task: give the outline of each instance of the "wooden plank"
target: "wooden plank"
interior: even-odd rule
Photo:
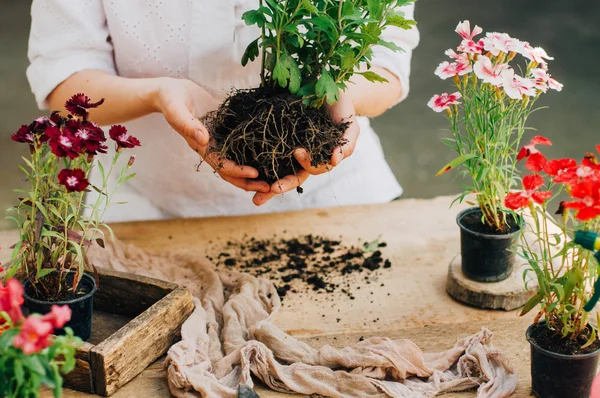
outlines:
[[[63,386],[66,388],[69,388],[88,393],[94,393],[94,386],[90,364],[86,361],[78,358],[76,360],[76,368],[70,373],[64,377],[64,382]]]
[[[137,375],[150,364],[167,351],[169,347],[180,338],[180,326],[193,310],[194,306],[190,292],[184,288],[178,288],[137,317],[106,340],[94,347],[90,352],[92,369],[96,382],[95,388],[98,395],[109,396]]]
[[[178,286],[174,283],[166,282],[153,278],[125,273],[98,267],[99,279],[99,288],[94,298],[94,308],[109,313],[134,317],[142,313],[155,303],[164,297]]]

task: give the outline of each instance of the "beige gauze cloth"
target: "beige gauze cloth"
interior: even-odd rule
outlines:
[[[89,254],[92,262],[110,268],[172,281],[188,287],[195,297],[196,309],[182,326],[182,340],[169,349],[165,363],[170,390],[177,398],[237,398],[241,386],[253,387],[252,374],[270,388],[279,392],[338,398],[419,398],[432,397],[441,393],[477,388],[477,398],[498,398],[510,396],[516,388],[517,377],[507,358],[491,345],[492,333],[486,329],[457,341],[453,348],[437,353],[424,353],[411,341],[404,339],[393,340],[385,337],[372,337],[353,345],[339,349],[328,345],[315,349],[283,332],[270,319],[281,308],[281,301],[273,284],[267,280],[243,273],[226,270],[220,271],[205,259],[165,256],[150,256],[134,246],[118,242],[108,245],[105,250],[93,248]]]

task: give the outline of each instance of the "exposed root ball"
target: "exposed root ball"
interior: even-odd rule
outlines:
[[[300,98],[284,91],[277,92],[270,88],[255,89],[235,91],[216,111],[204,116],[203,121],[212,135],[212,141],[209,151],[218,154],[219,158],[231,160],[241,165],[246,165],[256,168],[259,172],[258,179],[272,183],[283,177],[293,174],[301,168],[293,155],[295,148],[304,148],[310,153],[313,166],[329,163],[334,149],[344,144],[343,134],[348,124],[334,122],[325,108],[316,109],[305,106]]]

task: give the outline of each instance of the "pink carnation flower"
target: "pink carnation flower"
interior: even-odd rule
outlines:
[[[28,317],[23,323],[20,333],[14,337],[13,342],[14,347],[21,348],[26,355],[30,355],[38,352],[50,345],[49,337],[53,330],[52,324],[43,320],[38,316],[33,315]]]
[[[450,105],[457,105],[461,103],[457,100],[461,99],[461,95],[458,91],[452,94],[444,93],[440,95],[437,94],[432,97],[428,103],[428,106],[436,112],[441,112],[447,109],[450,109]]]
[[[538,95],[537,94],[535,87],[534,81],[530,79],[524,78],[515,74],[513,69],[508,68],[501,72],[502,81],[502,85],[506,94],[511,98],[517,100],[522,99],[523,95],[532,96]]]
[[[55,329],[59,329],[64,327],[64,326],[71,318],[72,313],[69,307],[66,305],[61,306],[53,305],[51,308],[51,312],[42,316],[42,320],[50,323]]]
[[[470,21],[466,20],[467,21],[460,22],[457,26],[455,30],[464,40],[473,40],[474,37],[482,33],[483,29],[480,27],[476,25],[475,26],[471,32],[470,25]]]
[[[508,68],[508,64],[501,64],[494,67],[489,57],[485,56],[481,56],[475,63],[473,67],[474,72],[477,77],[485,82],[496,86],[500,86],[502,84],[503,80],[501,76],[502,71]]]

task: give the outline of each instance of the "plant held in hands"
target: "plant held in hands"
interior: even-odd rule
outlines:
[[[370,81],[386,81],[369,69],[373,46],[380,45],[395,50],[401,50],[395,44],[382,39],[382,31],[390,25],[410,30],[416,22],[404,18],[403,13],[396,9],[415,0],[261,0],[259,8],[245,13],[243,18],[248,25],[255,25],[261,28],[263,34],[248,46],[242,60],[243,65],[260,57],[262,64],[262,83],[259,88],[235,91],[217,110],[203,118],[213,140],[210,150],[221,158],[231,160],[238,164],[252,166],[259,171],[259,179],[271,183],[287,175],[295,174],[301,167],[294,157],[296,148],[303,148],[309,153],[313,167],[328,164],[334,150],[344,144],[344,133],[349,123],[332,119],[325,106],[334,104],[338,99],[340,90],[345,90],[353,74],[360,74]],[[366,64],[366,70],[357,68]]]
[[[23,302],[23,289],[20,283],[15,279],[8,279],[5,286],[0,282],[0,397],[12,398],[31,397],[38,397],[42,384],[52,389],[54,397],[59,398],[62,393],[62,376],[72,371],[75,367],[75,349],[82,342],[73,333],[68,327],[65,336],[55,337],[50,336],[56,328],[62,328],[71,317],[71,310],[66,306],[53,306],[51,312],[43,316],[32,314],[25,318],[20,310]]]
[[[522,216],[528,220],[535,239],[526,239],[523,233],[515,251],[531,266],[525,273],[534,272],[538,283],[537,292],[524,306],[521,316],[539,307],[532,326],[528,331],[528,339],[532,344],[533,366],[538,366],[539,361],[549,361],[537,348],[563,355],[589,356],[585,361],[581,358],[572,364],[563,358],[553,365],[544,364],[533,372],[533,388],[537,396],[550,396],[589,397],[589,390],[596,371],[600,346],[596,329],[590,323],[590,313],[600,297],[600,262],[600,255],[587,249],[600,250],[600,241],[589,243],[588,236],[600,231],[600,166],[595,155],[589,152],[581,162],[567,158],[548,161],[533,143],[522,148],[522,158],[527,159],[526,166],[533,174],[523,177],[523,191],[507,193],[504,206],[514,211],[529,210],[531,217]],[[558,221],[549,212],[549,199],[565,192],[569,198],[558,205]],[[549,369],[556,369],[553,375],[536,376]],[[551,144],[546,138],[538,137],[535,141]],[[577,379],[565,380],[568,374],[574,375]],[[564,369],[565,363],[572,369]],[[600,153],[600,144],[596,148]]]
[[[436,112],[446,112],[450,125],[452,138],[445,138],[443,142],[458,153],[458,157],[442,168],[438,175],[455,168],[462,168],[461,176],[470,178],[470,183],[463,185],[464,193],[458,198],[462,201],[468,194],[474,193],[485,223],[489,226],[490,233],[502,233],[511,230],[506,216],[509,212],[503,205],[507,193],[516,183],[516,164],[520,141],[526,129],[527,120],[537,99],[549,89],[560,91],[563,87],[548,74],[547,60],[552,60],[541,47],[533,48],[529,43],[513,38],[505,33],[487,33],[483,39],[475,39],[483,30],[477,25],[471,30],[469,20],[459,23],[456,30],[463,40],[455,52],[452,48],[445,52],[452,62],[442,62],[434,73],[442,79],[452,79],[458,91],[452,94],[434,95],[428,105]],[[512,65],[518,54],[527,60],[522,69],[522,77]]]
[[[131,157],[126,165],[119,166],[118,162],[124,149],[139,146],[139,141],[134,137],[128,135],[125,127],[118,125],[110,127],[109,134],[116,147],[116,153],[109,168],[105,168],[101,162],[96,160],[96,154],[107,152],[106,137],[103,130],[89,119],[89,110],[101,105],[103,101],[93,103],[85,94],[77,94],[67,101],[65,106],[69,114],[66,118],[55,112],[49,117],[41,117],[22,127],[11,137],[14,141],[29,144],[30,158],[23,158],[25,165],[20,167],[30,185],[29,189],[16,191],[23,195],[18,205],[10,209],[7,218],[16,222],[20,235],[20,241],[14,247],[11,262],[6,265],[8,278],[22,271],[28,279],[25,283],[25,297],[48,302],[56,302],[73,300],[95,289],[92,277],[82,288],[80,282],[84,276],[84,270],[94,270],[86,257],[87,249],[95,242],[103,246],[104,227],[112,234],[112,230],[102,223],[103,216],[117,187],[108,187],[109,176],[120,168],[117,186],[134,176],[129,170],[135,158]],[[90,185],[88,175],[95,166],[101,178],[101,186]],[[84,196],[91,188],[99,193],[96,202],[90,205],[85,203]],[[39,312],[50,311],[48,304],[46,310],[40,307],[35,309]],[[88,330],[81,337],[86,339]],[[72,325],[79,336],[76,326]]]

